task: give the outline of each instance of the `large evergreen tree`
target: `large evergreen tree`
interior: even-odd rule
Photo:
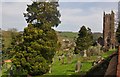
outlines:
[[[118,24],[118,27],[116,31],[116,37],[119,44],[120,44],[120,21]]]
[[[14,48],[15,52],[15,55],[13,57],[13,63],[15,66],[17,71],[21,72],[21,71],[30,75],[41,75],[48,72],[49,70],[49,66],[52,62],[52,58],[53,58],[56,51],[57,45],[57,36],[55,30],[51,28],[57,26],[58,26],[60,22],[59,18],[60,16],[60,14],[57,8],[59,6],[58,3],[59,2],[51,2],[47,0],[47,2],[34,2],[30,5],[28,5],[27,12],[28,13],[24,13],[24,15],[26,18],[27,24],[28,22],[28,28],[27,26],[24,30],[23,36],[22,40],[24,41],[20,43]]]
[[[83,51],[88,49],[92,44],[93,42],[93,38],[92,33],[90,28],[89,27],[87,30],[85,26],[82,26],[79,32],[78,37],[76,41],[76,46],[74,51],[77,55],[79,52],[82,56],[83,55]]]

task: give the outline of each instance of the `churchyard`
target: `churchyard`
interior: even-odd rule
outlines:
[[[47,72],[49,73],[42,75],[44,76],[48,76],[49,74],[49,76],[53,75],[57,76],[55,75],[66,75],[70,76],[75,75],[80,76],[78,75],[83,75],[94,66],[92,66],[93,61],[97,60],[98,58],[98,57],[96,54],[95,56],[83,57],[78,54],[77,55],[73,55],[71,60],[69,64],[68,62],[69,62],[66,56],[64,57],[64,61],[63,65],[62,63],[59,59],[59,54],[56,54],[54,57],[54,61],[51,66],[51,73]],[[7,63],[3,65],[2,70],[0,73],[3,73],[1,74],[0,75],[2,75],[4,77],[8,75],[9,75],[9,74],[11,63]],[[75,66],[77,62],[78,58],[80,60],[82,65],[80,69],[80,72],[76,73],[75,70]],[[102,53],[101,56],[105,59],[106,58],[116,50],[114,48],[113,50],[109,50],[109,52]],[[35,76],[38,77],[40,76]]]
[[[101,51],[99,46],[93,46],[88,49],[92,51],[93,52],[87,53],[86,52],[87,56],[88,57],[84,57],[79,54],[74,54],[74,47],[71,47],[75,45],[70,46],[72,45],[68,45],[71,44],[71,40],[73,44],[74,39],[73,41],[74,37],[78,34],[76,32],[76,35],[71,33],[60,33],[58,34],[59,36],[59,42],[60,40],[62,45],[60,50],[59,48],[59,51],[57,51],[53,59],[53,63],[51,65],[51,73],[49,72],[43,75],[43,76],[47,76],[50,75],[48,76],[65,75],[70,76],[75,75],[80,76],[78,75],[83,75],[93,67],[93,62],[99,60],[99,58],[100,56],[105,59],[106,58],[110,55],[116,50],[114,49],[110,50],[107,52],[102,52],[102,49]],[[12,63],[5,63],[7,64],[3,64],[2,69],[2,71],[0,71],[0,75],[4,76],[9,75],[11,64]],[[80,61],[82,65],[79,72],[75,72],[75,68],[77,61],[77,60],[81,60]],[[60,61],[60,56],[61,56],[64,55],[64,63],[62,64],[63,61],[61,59]],[[66,41],[65,41],[62,39],[71,39]],[[93,37],[99,36],[97,35]],[[71,55],[70,57],[67,55]]]
[[[99,50],[99,46],[94,46],[90,48],[92,50],[93,48],[93,52],[91,53],[87,53],[87,57],[84,57],[79,54],[75,54],[73,53],[74,49],[74,47],[69,46],[69,43],[71,43],[71,42],[65,43],[62,41],[63,46],[61,47],[62,49],[58,51],[57,51],[53,59],[53,63],[51,65],[51,73],[49,72],[43,75],[44,76],[48,76],[49,74],[49,76],[53,75],[51,76],[56,75],[54,76],[59,75],[67,75],[69,76],[76,75],[80,76],[78,75],[83,75],[93,67],[93,62],[98,60],[100,56],[105,59],[106,58],[116,50],[114,49],[110,50],[107,52],[101,52],[103,51],[98,52]],[[7,63],[3,65],[2,70],[1,72],[0,70],[0,75],[4,76],[9,75],[11,63]],[[59,34],[60,35],[59,38],[60,42],[62,39],[67,39],[65,38],[71,39],[69,38],[73,39],[75,37],[70,35],[72,35],[72,33],[67,34],[66,32],[66,36],[64,32],[63,35],[61,32],[61,35]],[[77,61],[77,60],[81,60],[80,61],[82,65],[79,72],[75,72],[75,68]],[[63,61],[61,59],[60,61],[60,56],[61,56],[64,55],[64,63],[62,64]],[[66,48],[68,48],[67,52],[66,49]],[[67,56],[70,55],[71,55],[71,57]],[[62,38],[61,40],[60,38],[61,36]]]

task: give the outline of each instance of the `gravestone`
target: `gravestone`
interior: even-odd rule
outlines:
[[[49,66],[50,70],[49,68],[49,73],[53,72],[52,71],[51,66],[50,64]]]
[[[78,60],[75,67],[75,72],[80,72],[81,67],[82,65],[80,61]]]
[[[101,45],[98,43],[97,42],[97,46],[99,54],[100,54],[101,49],[100,51],[101,48]]]
[[[68,53],[67,56],[67,63],[71,63],[72,56],[71,53]]]
[[[52,64],[54,64],[54,58],[52,58]]]
[[[87,57],[87,53],[85,49],[84,51],[84,53],[83,57]]]
[[[64,58],[65,58],[64,54],[62,54],[61,59],[61,63],[64,64]]]

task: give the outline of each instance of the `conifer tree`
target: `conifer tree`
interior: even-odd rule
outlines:
[[[92,44],[93,42],[93,38],[92,33],[90,28],[89,27],[87,30],[85,26],[82,26],[79,32],[78,37],[76,41],[76,46],[74,51],[77,55],[79,52],[82,56],[83,55],[83,51],[88,49]]]
[[[34,2],[30,5],[26,5],[28,6],[27,11],[27,13],[24,13],[24,17],[26,17],[26,20],[28,24],[28,27],[25,28],[23,34],[23,39],[22,37],[23,42],[18,44],[14,49],[15,50],[15,54],[12,60],[13,60],[13,63],[18,71],[21,72],[21,71],[25,73],[23,74],[28,74],[33,76],[38,75],[42,75],[48,72],[49,70],[49,66],[52,62],[52,58],[53,58],[56,51],[57,45],[57,36],[55,30],[51,28],[53,27],[57,27],[61,21],[59,20],[60,14],[57,8],[59,6],[58,3],[59,2],[51,2],[48,0],[46,1],[48,2]]]
[[[119,44],[120,44],[120,23],[119,21],[118,26],[116,32],[116,37]]]

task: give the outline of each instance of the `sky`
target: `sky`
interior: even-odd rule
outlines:
[[[59,0],[59,2],[118,2],[120,0]],[[0,0],[3,2],[29,2],[33,0],[31,0]],[[45,1],[43,0],[36,0],[39,1]]]
[[[87,0],[69,0],[69,3],[68,0],[63,0],[65,1],[59,0],[60,1],[59,4],[60,5],[59,8],[58,8],[61,14],[60,21],[61,19],[61,24],[56,28],[54,28],[55,30],[60,31],[68,31],[77,32],[81,29],[79,28],[84,25],[85,26],[91,28],[92,32],[102,32],[103,27],[103,12],[110,13],[112,9],[117,15],[117,5],[118,0],[109,0],[109,3],[108,0],[104,0],[104,2],[103,2],[100,0],[89,0],[89,2],[86,2]],[[27,4],[31,4],[32,3],[27,0],[9,0],[2,0],[2,2],[0,4],[0,18],[1,22],[0,24],[2,28],[2,29],[6,30],[10,28],[15,28],[19,30],[19,31],[23,31],[27,24],[23,15],[24,12],[26,12]]]

